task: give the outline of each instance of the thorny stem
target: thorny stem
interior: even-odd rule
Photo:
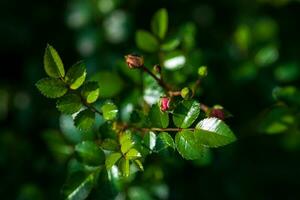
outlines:
[[[158,77],[153,73],[145,66],[143,65],[142,67],[143,71],[144,71],[154,78],[157,82],[164,90],[168,92],[168,90],[169,92],[171,88],[163,81],[164,80]]]
[[[193,131],[196,129],[194,128],[159,128],[155,127],[149,128],[138,127],[133,125],[127,124],[123,124],[122,123],[118,124],[118,125],[121,130],[131,129],[132,130],[144,132],[152,131],[161,132],[178,132],[184,130],[188,130]]]

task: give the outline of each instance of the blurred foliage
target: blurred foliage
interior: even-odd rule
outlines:
[[[2,70],[0,74],[0,166],[2,170],[0,193],[4,199],[59,199],[61,195],[61,187],[67,178],[67,174],[78,172],[77,181],[86,176],[84,188],[89,191],[89,183],[99,176],[97,190],[93,190],[89,199],[124,199],[127,195],[129,199],[248,199],[299,199],[300,195],[298,191],[300,142],[299,117],[299,55],[300,49],[298,20],[300,13],[300,6],[298,0],[271,0],[239,1],[235,0],[205,1],[180,0],[170,1],[81,0],[55,1],[20,1],[12,0],[0,2],[2,16],[0,20],[0,31]],[[196,161],[183,161],[172,151],[162,152],[163,160],[154,156],[146,159],[147,167],[143,173],[134,173],[134,180],[121,181],[115,168],[108,175],[100,169],[87,169],[85,174],[80,173],[83,166],[72,157],[75,150],[73,146],[83,140],[93,140],[95,136],[92,131],[82,132],[75,128],[71,117],[57,112],[54,105],[40,95],[34,86],[35,82],[44,76],[42,56],[47,41],[61,51],[65,65],[71,66],[75,58],[81,58],[85,60],[90,80],[96,81],[105,87],[104,81],[111,81],[110,87],[103,91],[106,97],[113,98],[120,106],[122,120],[129,120],[127,113],[132,112],[139,91],[132,89],[135,84],[140,83],[140,74],[126,71],[126,67],[123,63],[123,55],[133,52],[143,53],[152,66],[157,59],[173,73],[165,72],[165,77],[181,87],[188,85],[191,89],[194,76],[187,76],[202,66],[207,66],[208,74],[197,94],[202,102],[207,102],[212,106],[218,102],[232,113],[233,117],[227,120],[239,139],[235,144],[207,152],[206,156]],[[153,25],[149,23],[153,13],[161,7],[167,8],[170,16],[168,32],[170,36],[163,45],[162,51],[172,51],[180,46],[180,50],[157,57],[150,53],[140,52],[136,47],[136,30],[140,29],[149,31]],[[101,126],[101,131],[110,136],[109,127]],[[95,124],[99,125],[103,123],[102,119],[96,117]],[[155,90],[148,88],[147,93],[152,97]],[[126,186],[126,193],[119,191]],[[73,185],[64,187],[71,189]],[[109,178],[109,183],[103,184]]]

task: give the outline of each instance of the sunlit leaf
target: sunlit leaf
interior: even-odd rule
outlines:
[[[236,137],[235,136],[231,130],[223,121],[216,118],[208,118],[201,120],[197,125],[194,133],[196,139],[199,144],[202,144],[208,147],[217,147],[226,145],[231,143],[235,141]]]
[[[77,62],[68,70],[65,78],[67,83],[69,84],[71,89],[76,89],[80,87],[83,83],[85,81],[86,75],[86,68],[84,63],[82,62]]]
[[[162,132],[158,134],[156,142],[156,147],[154,148],[158,151],[160,151],[169,147],[173,149],[175,149],[175,144],[173,139],[170,135],[170,134],[166,132]]]
[[[87,131],[91,129],[95,122],[95,113],[88,109],[82,111],[78,114],[77,115],[74,120],[75,124],[75,125],[78,129],[83,131]]]
[[[156,144],[156,134],[154,132],[150,131],[151,132],[148,132],[145,134],[143,139],[144,143],[149,150],[153,150],[155,148]]]
[[[196,120],[200,113],[200,104],[195,101],[191,100],[184,100],[176,107],[173,113],[173,121],[177,127],[183,128],[187,128],[192,125],[195,120]]]
[[[44,68],[46,72],[50,77],[55,78],[64,77],[65,75],[64,67],[61,59],[59,55],[55,49],[50,45],[48,44],[45,51],[44,58]]]
[[[81,93],[83,97],[84,97],[87,103],[92,103],[96,101],[98,99],[99,95],[99,87],[97,83],[98,82],[87,82],[83,85]]]
[[[106,102],[101,108],[101,110],[103,114],[104,119],[107,120],[114,120],[116,118],[118,113],[118,109],[117,109],[116,105],[111,102]]]
[[[111,169],[113,165],[115,165],[119,160],[122,156],[122,154],[118,152],[114,152],[116,153],[109,154],[106,159],[105,163],[107,170]]]

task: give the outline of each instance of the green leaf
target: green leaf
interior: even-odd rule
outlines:
[[[173,52],[167,53],[164,57],[163,65],[165,69],[172,70],[177,70],[183,67],[185,67],[184,66],[186,62],[186,58],[182,51],[174,51]]]
[[[111,71],[100,71],[91,77],[92,82],[93,81],[96,81],[101,89],[101,97],[104,98],[110,98],[115,96],[121,92],[123,88],[124,84],[123,81],[117,73],[109,72]]]
[[[199,115],[200,111],[200,105],[196,101],[190,100],[184,100],[176,107],[173,113],[173,120],[176,126],[182,128],[187,128],[192,125]]]
[[[55,78],[64,77],[65,73],[63,64],[61,59],[59,55],[55,49],[50,45],[48,44],[45,50],[44,59],[44,68],[46,72],[50,77]]]
[[[130,160],[134,160],[141,157],[141,153],[135,149],[133,148],[129,150],[125,155],[126,159]]]
[[[169,39],[161,45],[161,49],[164,51],[172,51],[176,49],[179,45],[180,44],[180,40],[178,37],[174,37]]]
[[[273,95],[274,99],[279,100],[281,100],[288,104],[291,104],[300,105],[300,92],[296,87],[292,86],[287,86],[283,87],[278,87],[274,88],[273,93]]]
[[[90,130],[94,124],[95,120],[95,113],[88,109],[82,111],[74,118],[75,125],[79,130],[86,131]]]
[[[83,141],[75,146],[75,151],[81,161],[88,165],[94,166],[98,166],[104,163],[105,157],[103,150],[96,144],[94,142],[90,141]]]
[[[65,78],[67,83],[69,84],[71,89],[75,89],[74,90],[78,88],[84,83],[86,76],[86,69],[85,64],[81,61],[76,63],[68,70],[68,71]]]
[[[267,46],[259,50],[256,54],[254,60],[256,64],[262,67],[265,67],[277,61],[278,57],[279,57],[279,53],[277,47],[275,46],[269,45],[271,46]]]
[[[117,151],[119,149],[119,145],[118,145],[117,141],[116,141],[112,139],[106,138],[108,139],[106,139],[102,142],[101,147],[106,150],[115,151]]]
[[[159,44],[157,40],[152,34],[148,32],[143,30],[140,30],[136,32],[136,36],[135,38],[137,46],[142,50],[143,50],[147,52],[152,53],[158,50],[159,46]]]
[[[122,154],[118,152],[114,153],[113,153],[107,156],[105,163],[107,170],[111,169],[113,165],[115,165],[122,156]]]
[[[235,135],[233,133],[229,127],[221,120],[216,118],[208,118],[201,120],[197,125],[194,133],[196,139],[199,143],[209,147],[217,147],[226,145],[235,141],[236,139]]]
[[[130,175],[130,165],[129,160],[128,160],[124,158],[122,158],[119,163],[119,170],[121,171],[122,175],[122,176],[127,177]]]
[[[193,160],[198,159],[201,157],[203,150],[204,152],[204,148],[203,146],[198,144],[195,139],[193,131],[185,130],[184,131],[178,132],[175,137],[175,141],[176,147],[178,151],[182,157],[188,160]]]
[[[168,27],[168,14],[166,9],[159,9],[154,15],[152,19],[151,24],[152,32],[157,35],[160,39],[163,39],[165,37]]]
[[[168,127],[169,123],[169,116],[167,112],[162,112],[159,107],[158,104],[154,104],[151,108],[149,113],[149,117],[151,122],[153,126],[153,127],[164,128]]]
[[[44,78],[40,80],[36,83],[36,86],[43,95],[49,98],[57,98],[62,96],[67,92],[67,88],[64,83],[64,82],[58,79],[50,78]]]
[[[144,171],[144,169],[143,165],[141,161],[136,159],[136,160],[133,161],[134,164],[138,167],[140,171]]]
[[[118,110],[115,104],[114,104],[110,102],[106,102],[101,108],[101,110],[103,114],[104,119],[107,120],[113,120],[117,117],[118,111]]]
[[[82,107],[81,100],[79,96],[74,94],[68,94],[64,96],[57,101],[57,105],[56,106],[58,110],[65,114],[72,114],[78,112],[81,108]]]
[[[133,139],[132,138],[131,132],[127,131],[123,133],[120,137],[120,142],[119,140],[121,147],[121,151],[124,155],[125,154],[133,147],[134,143]]]
[[[259,123],[259,131],[262,132],[269,134],[278,134],[288,130],[293,126],[295,122],[295,118],[289,109],[285,106],[274,106],[269,110],[262,116],[261,123]]]
[[[91,103],[95,102],[98,98],[99,96],[99,87],[97,82],[95,82],[89,81],[91,82],[87,82],[83,85],[81,93],[83,97],[84,97],[87,102],[87,103]]]
[[[151,132],[147,132],[144,137],[143,139],[144,143],[148,149],[153,150],[155,148],[156,144],[156,134],[154,132],[150,131]]]
[[[63,187],[63,192],[66,198],[66,200],[83,200],[87,198],[90,192],[94,186],[98,178],[99,173],[99,169],[89,174],[86,174],[82,172],[78,172],[73,174],[68,178],[67,182]]]
[[[157,137],[156,143],[156,147],[155,147],[157,151],[160,151],[169,147],[172,147],[170,148],[175,149],[175,144],[173,138],[166,132],[161,132]]]

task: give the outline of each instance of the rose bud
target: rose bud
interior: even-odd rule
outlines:
[[[161,69],[160,65],[155,65],[153,68],[155,72],[160,73],[161,73]]]
[[[170,106],[170,98],[166,97],[162,97],[160,101],[160,108],[162,112],[163,110],[163,112],[168,110]]]
[[[220,119],[223,120],[225,119],[225,115],[224,114],[223,109],[217,108],[213,108],[210,113],[210,117],[215,117]]]
[[[132,54],[127,55],[125,56],[125,60],[127,64],[130,69],[134,68],[138,68],[143,66],[144,64],[144,58],[141,56],[136,55]]]

